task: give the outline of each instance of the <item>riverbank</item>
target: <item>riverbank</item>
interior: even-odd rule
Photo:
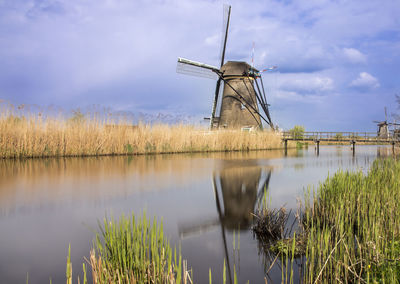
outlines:
[[[306,282],[340,280],[344,282],[371,282],[382,281],[390,283],[398,283],[400,272],[400,213],[398,209],[400,202],[400,162],[392,159],[376,160],[366,175],[361,172],[339,172],[324,182],[310,203],[306,202],[303,219],[304,229],[307,235],[307,243],[305,253],[307,258],[306,271]]]
[[[400,202],[400,162],[392,159],[375,160],[368,173],[339,171],[331,177],[328,177],[315,193],[308,191],[305,197],[305,204],[301,209],[302,213],[298,215],[298,229],[293,238],[286,238],[270,244],[265,243],[264,247],[278,255],[283,263],[289,258],[292,262],[297,258],[302,264],[302,276],[304,283],[314,283],[318,282],[327,283],[337,282],[346,283],[385,283],[398,283],[400,272],[400,213],[398,209]],[[268,220],[269,215],[265,214],[259,219]]]
[[[66,119],[37,116],[15,116],[10,114],[0,116],[0,158],[60,157],[77,156],[130,155],[172,153],[184,153],[230,151],[240,151],[278,149],[282,148],[281,136],[280,132],[266,131],[254,131],[226,130],[208,131],[202,128],[188,125],[169,125],[163,124],[151,125],[141,124],[137,125],[115,124],[103,120],[78,118]]]

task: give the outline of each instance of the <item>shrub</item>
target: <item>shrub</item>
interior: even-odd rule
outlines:
[[[290,130],[289,129],[290,133],[294,139],[302,139],[304,136],[305,129],[304,126],[296,125],[291,129]]]

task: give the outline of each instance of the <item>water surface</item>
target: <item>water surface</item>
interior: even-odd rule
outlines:
[[[286,157],[282,151],[262,151],[242,153],[223,153],[183,155],[163,155],[128,157],[71,158],[16,160],[0,160],[0,273],[2,283],[24,283],[28,274],[30,283],[48,283],[50,276],[54,283],[63,283],[65,279],[65,269],[68,247],[70,243],[74,276],[80,274],[84,255],[88,256],[97,227],[97,222],[107,215],[117,217],[122,214],[129,215],[133,212],[140,215],[145,209],[148,215],[163,219],[165,232],[173,244],[181,246],[183,257],[188,260],[188,266],[193,268],[193,275],[196,283],[208,283],[208,269],[212,269],[213,283],[221,283],[224,258],[232,271],[235,266],[240,283],[260,283],[266,277],[280,283],[280,270],[275,268],[265,276],[264,255],[258,250],[258,244],[251,231],[252,213],[260,203],[264,186],[268,188],[268,196],[271,208],[297,209],[297,199],[302,197],[305,186],[315,186],[339,168],[365,171],[377,156],[391,156],[391,147],[379,146],[357,146],[354,158],[350,146],[321,146],[318,157],[313,146],[302,150],[289,150]],[[237,245],[240,234],[240,251]]]

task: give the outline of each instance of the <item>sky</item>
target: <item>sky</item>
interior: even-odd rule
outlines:
[[[118,112],[141,113],[166,117],[187,117],[196,124],[210,116],[216,81],[176,73],[177,58],[182,57],[217,66],[222,36],[223,4],[230,4],[232,8],[226,55],[226,60],[251,62],[252,46],[254,41],[254,67],[261,69],[274,65],[278,65],[278,70],[263,74],[272,121],[285,130],[301,124],[309,131],[377,131],[372,120],[385,120],[384,107],[388,107],[388,114],[399,113],[395,98],[400,92],[400,2],[396,0],[338,0],[334,1],[320,0],[277,1],[273,0],[233,1],[158,0],[154,1],[118,0],[0,0],[0,99],[15,105],[55,106],[62,109],[89,108],[93,106]]]

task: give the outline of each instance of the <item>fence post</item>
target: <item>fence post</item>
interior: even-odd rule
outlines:
[[[287,148],[288,140],[286,139],[284,139],[284,151],[286,157],[287,155]]]

